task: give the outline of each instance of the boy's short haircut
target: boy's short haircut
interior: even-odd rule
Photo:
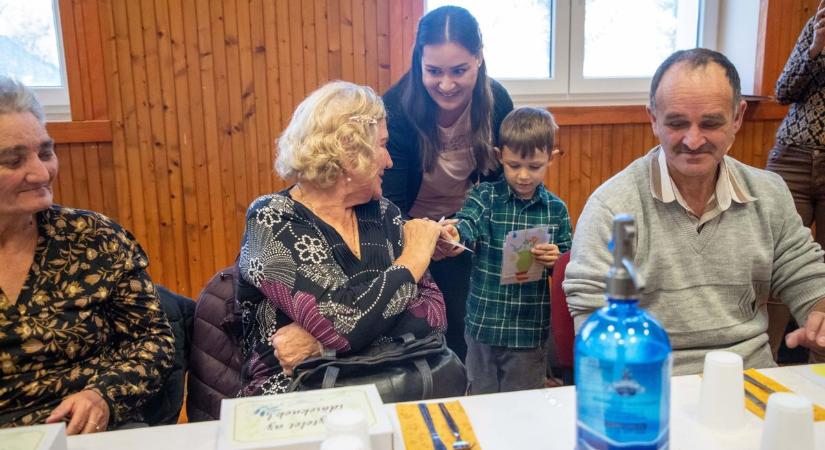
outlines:
[[[555,142],[555,137],[558,127],[551,113],[547,110],[530,107],[521,107],[510,112],[504,119],[500,127],[499,144],[501,148],[506,147],[523,158],[531,158],[537,150],[552,152]]]

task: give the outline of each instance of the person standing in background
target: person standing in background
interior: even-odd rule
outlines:
[[[500,84],[488,77],[482,50],[482,38],[478,22],[466,9],[454,6],[444,6],[427,13],[419,22],[410,70],[383,96],[388,115],[389,140],[387,146],[393,165],[387,169],[383,182],[383,194],[400,208],[404,215],[415,218],[432,218],[451,217],[461,208],[468,193],[476,182],[497,180],[501,174],[493,151],[498,139],[498,130],[504,117],[514,108],[508,93]],[[448,329],[446,335],[448,346],[464,359],[466,352],[463,327],[471,266],[471,254],[465,253],[453,258],[432,262],[430,272],[444,295],[447,309]]]
[[[806,23],[776,85],[776,98],[779,103],[792,105],[777,132],[775,144],[769,154],[766,169],[777,173],[784,179],[792,194],[796,208],[806,228],[816,223],[815,241],[825,248],[825,57],[821,54],[825,48],[825,0],[818,5],[816,14]],[[789,309],[780,301],[773,299],[768,303],[770,344],[775,359],[790,317]]]

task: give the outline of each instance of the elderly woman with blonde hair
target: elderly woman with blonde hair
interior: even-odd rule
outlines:
[[[382,196],[382,175],[392,164],[385,146],[387,139],[386,114],[381,99],[370,88],[339,81],[323,85],[300,104],[278,142],[277,173],[294,184],[286,190],[258,198],[249,206],[239,262],[240,277],[237,295],[243,314],[244,336],[243,395],[285,393],[291,381],[292,369],[304,359],[320,354],[325,347],[341,354],[352,353],[408,332],[420,338],[445,331],[446,321],[442,294],[425,273],[442,229],[437,222],[418,219],[405,222],[398,208]]]

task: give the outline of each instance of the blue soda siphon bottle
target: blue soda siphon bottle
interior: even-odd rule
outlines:
[[[575,377],[577,408],[577,427],[576,448],[608,450],[619,449],[669,449],[670,383],[672,367],[671,345],[664,329],[652,316],[638,306],[638,293],[642,286],[633,264],[633,252],[636,236],[635,220],[627,214],[614,217],[612,246],[613,262],[607,277],[606,295],[608,304],[591,315],[582,327],[575,340]]]

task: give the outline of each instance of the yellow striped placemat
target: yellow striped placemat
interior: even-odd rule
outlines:
[[[744,371],[744,373],[759,383],[767,387],[775,392],[793,392],[788,388],[775,380],[763,374],[756,369],[752,368]],[[746,377],[745,382],[745,390],[761,401],[766,405],[770,394],[751,382]],[[758,405],[746,396],[745,403],[748,410],[757,416],[764,419],[765,411]],[[825,421],[825,409],[814,403],[814,421]]]
[[[417,403],[396,404],[396,410],[402,432],[405,448],[409,450],[430,450],[434,449],[430,434],[419,409]],[[481,450],[469,419],[459,400],[455,400],[444,403],[457,425],[462,439],[471,442],[473,450]],[[452,444],[455,440],[437,403],[426,403],[431,416],[437,433],[448,449],[452,448]]]

